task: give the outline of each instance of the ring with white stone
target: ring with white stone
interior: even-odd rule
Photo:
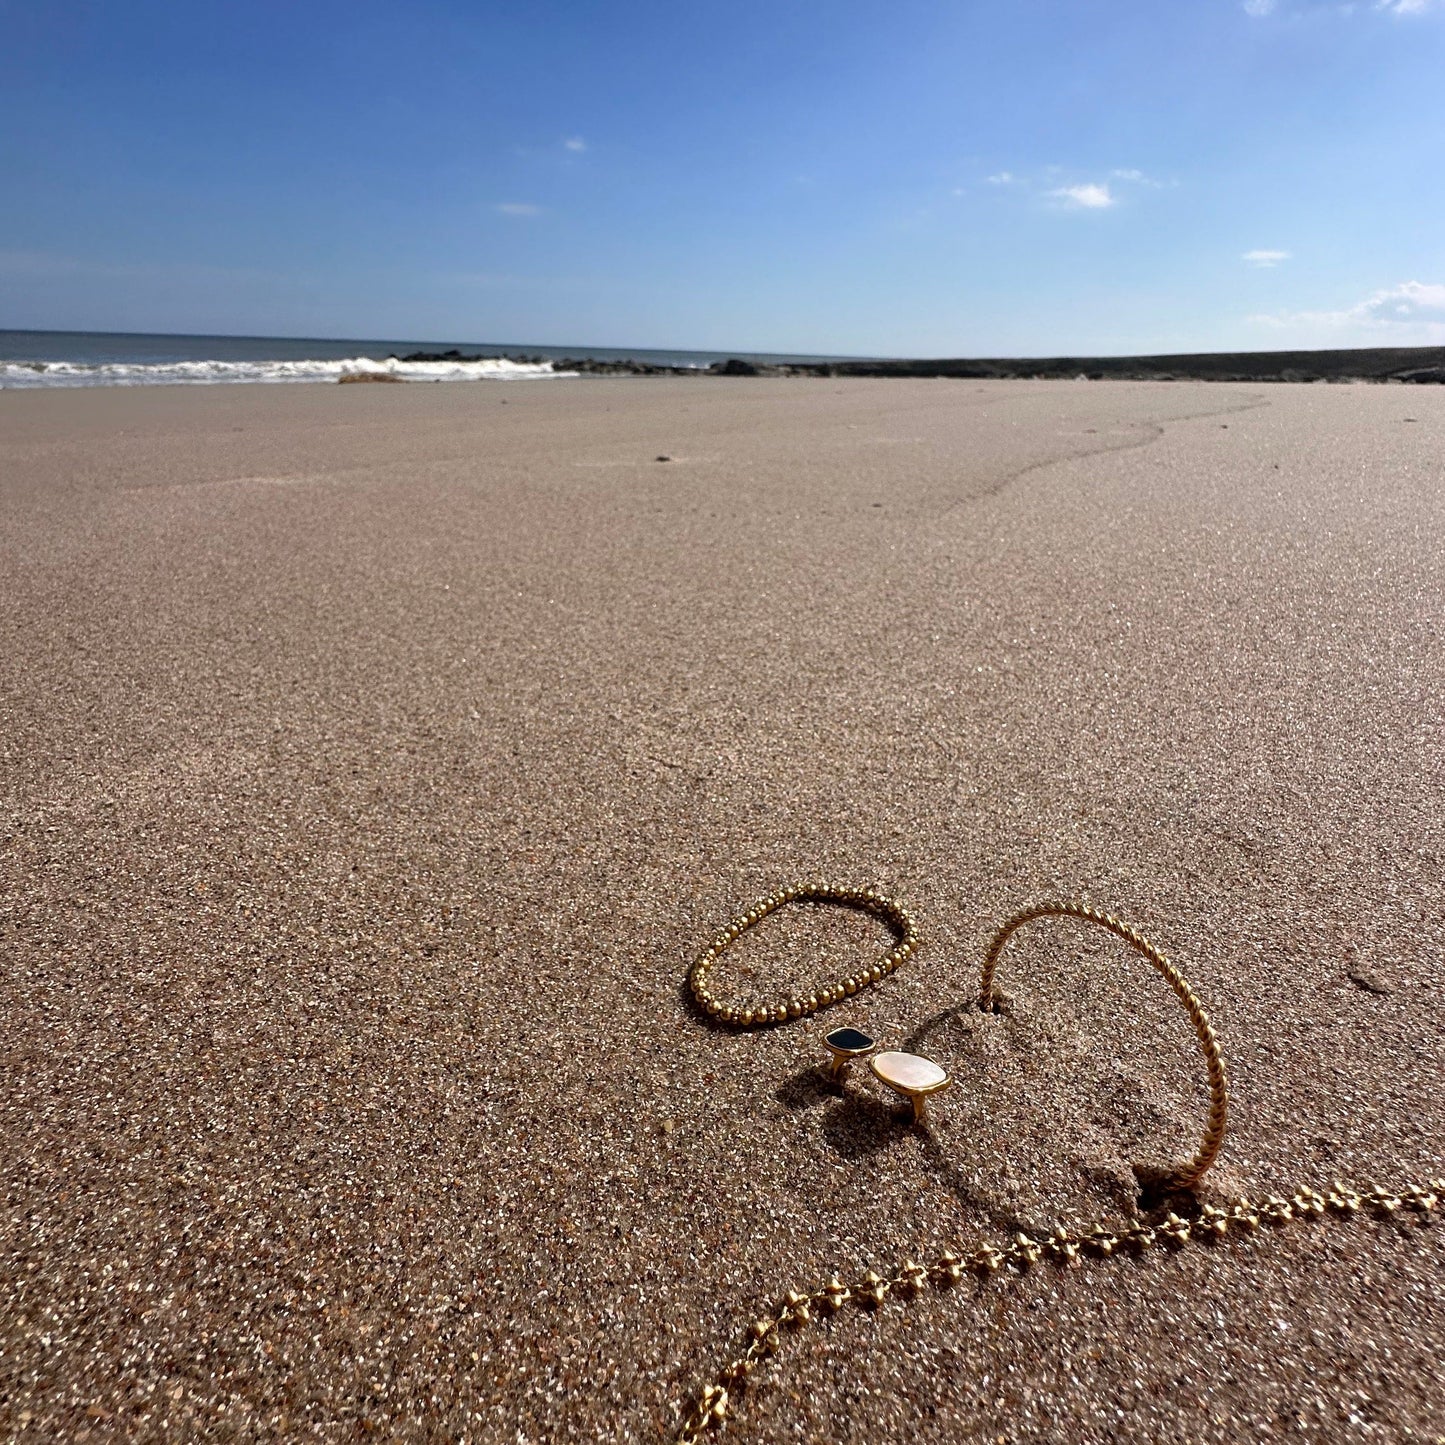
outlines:
[[[942,1092],[951,1086],[952,1081],[946,1071],[933,1061],[922,1056],[900,1051],[888,1051],[871,1056],[869,1062],[873,1073],[884,1084],[909,1100],[912,1107],[913,1124],[924,1122],[926,1100],[931,1095]]]

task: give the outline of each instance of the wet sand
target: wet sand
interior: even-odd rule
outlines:
[[[1086,893],[1166,948],[1209,1007],[1232,1075],[1231,1134],[1199,1197],[1445,1174],[1445,932],[1439,898],[1445,851],[1445,389],[1042,382],[598,379],[502,384],[0,393],[0,1025],[1,1029],[0,1432],[6,1439],[660,1440],[782,1290],[1070,1219],[1125,1215],[1138,1204],[1135,1166],[1186,1158],[1205,1119],[1204,1072],[1184,1013],[1143,961],[1075,924],[1035,923],[1004,957],[1005,1015],[970,1011],[984,939],[1005,914],[1040,897]],[[786,1341],[723,1438],[751,1441],[1437,1440],[1445,1430],[1445,1229],[1436,1215],[1300,1223],[1209,1246],[1009,1275],[838,1317]],[[707,1024],[683,990],[689,960],[741,906],[784,882],[816,875],[882,887],[915,911],[926,945],[897,975],[812,1019],[741,1033]],[[885,936],[858,918],[785,909],[726,954],[718,986],[767,993],[870,962]],[[859,1070],[842,1095],[819,1080],[820,1034],[847,1022],[929,1054],[958,1078],[917,1132]]]

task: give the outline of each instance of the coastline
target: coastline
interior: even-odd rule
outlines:
[[[408,1435],[506,1441],[666,1439],[752,1319],[791,1288],[1138,1206],[1136,1169],[1189,1154],[1208,1104],[1195,1038],[1166,985],[1115,944],[1061,923],[1010,944],[1000,1016],[967,1007],[992,925],[1034,899],[1079,892],[1143,928],[1180,966],[1212,1016],[1231,1073],[1232,1125],[1201,1202],[1340,1177],[1356,1185],[1445,1172],[1445,931],[1435,910],[1445,835],[1441,389],[870,378],[596,378],[529,386],[159,387],[18,391],[1,396],[0,671],[0,1007],[6,1062],[0,1385],[4,1426],[42,1438]],[[1445,1228],[1407,1216],[1304,1224],[1072,1270],[1048,1265],[860,1311],[784,1341],[724,1438],[967,1441],[1338,1438],[1353,1413],[1394,1439],[1438,1435]],[[925,947],[891,978],[815,1018],[751,1032],[712,1028],[686,1001],[687,965],[723,924],[775,886],[818,874],[883,887],[918,915]],[[717,971],[730,990],[802,987],[881,946],[861,920],[797,911],[754,928]],[[848,1022],[945,1063],[957,1081],[915,1132],[858,1069],[844,1094],[819,1081],[819,1033]]]
[[[493,381],[551,380],[559,376],[708,377],[912,378],[1159,381],[1207,381],[1236,383],[1445,383],[1445,347],[1201,353],[1156,356],[947,359],[867,358],[631,350],[426,344],[292,338],[0,332],[0,390],[96,386],[255,384],[373,381]]]
[[[973,359],[892,359],[795,363],[731,358],[704,368],[683,368],[638,361],[568,357],[553,362],[557,370],[583,374],[632,375],[808,376],[822,378],[949,378],[965,380],[1033,380],[1198,381],[1241,383],[1352,383],[1445,384],[1445,347],[1200,353],[1148,356]],[[438,354],[420,353],[406,360],[435,362],[462,352]]]

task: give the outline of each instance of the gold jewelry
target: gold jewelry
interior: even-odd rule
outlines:
[[[1252,1234],[1265,1224],[1281,1227],[1293,1220],[1316,1220],[1327,1214],[1350,1218],[1369,1211],[1386,1218],[1407,1210],[1428,1214],[1445,1204],[1445,1176],[1390,1189],[1374,1183],[1361,1193],[1335,1180],[1325,1192],[1305,1187],[1289,1196],[1238,1197],[1225,1206],[1203,1205],[1195,1218],[1185,1220],[1171,1210],[1157,1224],[1140,1217],[1113,1227],[1100,1223],[1034,1238],[1020,1231],[1011,1241],[984,1244],[966,1253],[946,1250],[927,1266],[908,1260],[889,1276],[870,1269],[862,1280],[846,1285],[835,1275],[812,1293],[789,1289],[780,1303],[750,1326],[746,1346],[705,1385],[680,1429],[676,1445],[693,1445],[733,1415],[735,1398],[781,1342],[785,1330],[798,1330],[851,1302],[874,1309],[890,1299],[909,1301],[929,1285],[944,1289],[970,1272],[986,1279],[1004,1270],[1024,1271],[1044,1258],[1062,1267],[1078,1267],[1086,1260],[1102,1261],[1117,1253],[1222,1240],[1228,1232]],[[979,1007],[996,1012],[1001,1001],[993,983],[999,959],[1010,934],[1029,921],[1046,916],[1067,916],[1104,927],[1149,959],[1168,981],[1189,1014],[1205,1056],[1211,1094],[1210,1112],[1202,1142],[1192,1161],[1170,1177],[1172,1188],[1187,1189],[1198,1182],[1217,1156],[1225,1130],[1228,1096],[1222,1057],[1209,1020],[1196,995],[1163,953],[1127,924],[1082,902],[1042,903],[1013,914],[997,929],[984,954]],[[869,1059],[875,1075],[897,1089],[887,1075],[899,1071],[892,1061],[916,1056],[884,1053]],[[917,1120],[925,1092],[912,1098]]]
[[[901,904],[873,890],[836,885],[824,880],[785,888],[755,903],[751,909],[727,925],[696,959],[689,972],[690,987],[699,1005],[720,1022],[740,1028],[775,1024],[808,1015],[880,981],[902,964],[920,945],[921,940],[911,915]],[[861,910],[884,920],[897,937],[894,947],[877,963],[838,981],[828,982],[806,995],[779,996],[771,1000],[728,1002],[717,997],[708,986],[708,977],[719,955],[746,930],[786,904],[809,901],[834,904]]]
[[[677,1445],[696,1445],[709,1429],[720,1426],[735,1413],[735,1400],[753,1375],[777,1349],[788,1331],[797,1331],[850,1302],[875,1310],[887,1300],[910,1301],[929,1286],[944,1290],[968,1273],[985,1281],[1003,1271],[1024,1271],[1044,1258],[1059,1267],[1078,1267],[1086,1260],[1101,1262],[1115,1254],[1221,1240],[1229,1233],[1252,1234],[1265,1224],[1280,1227],[1294,1220],[1317,1220],[1327,1213],[1348,1218],[1368,1211],[1389,1219],[1407,1210],[1425,1213],[1438,1209],[1445,1200],[1444,1176],[1390,1190],[1375,1184],[1360,1193],[1336,1181],[1323,1193],[1305,1187],[1289,1197],[1238,1198],[1223,1207],[1204,1206],[1196,1218],[1186,1220],[1171,1211],[1162,1222],[1152,1224],[1139,1217],[1115,1227],[1060,1228],[1044,1238],[1017,1233],[1012,1241],[984,1244],[967,1253],[946,1250],[926,1266],[909,1260],[887,1276],[870,1269],[863,1279],[846,1285],[835,1275],[813,1292],[788,1289],[781,1302],[751,1324],[744,1348],[704,1386],[676,1436]]]
[[[1185,980],[1162,952],[1130,926],[1082,901],[1044,902],[1016,912],[997,929],[986,950],[981,977],[979,1007],[997,1013],[1001,1001],[994,985],[996,968],[1006,942],[1015,930],[1034,919],[1052,916],[1070,917],[1098,925],[1115,934],[1154,964],[1170,984],[1189,1015],[1205,1057],[1211,1100],[1209,1114],[1202,1140],[1193,1160],[1170,1175],[1167,1184],[1182,1190],[1192,1189],[1212,1165],[1221,1147],[1227,1121],[1228,1089],[1221,1052],[1204,1008]]]
[[[908,1052],[889,1051],[872,1056],[869,1061],[872,1072],[884,1084],[909,1100],[912,1107],[912,1120],[915,1125],[923,1123],[925,1102],[930,1095],[943,1092],[951,1086],[952,1080],[943,1068],[928,1058]]]
[[[876,1041],[864,1032],[853,1027],[844,1027],[835,1030],[826,1035],[823,1042],[830,1055],[829,1074],[834,1083],[842,1084],[848,1066],[853,1060],[872,1054],[877,1047]]]

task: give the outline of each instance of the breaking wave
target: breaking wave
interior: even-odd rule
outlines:
[[[550,362],[516,362],[503,358],[408,363],[393,358],[383,361],[359,357],[335,360],[273,360],[239,361],[199,360],[152,363],[83,363],[59,361],[0,361],[0,388],[171,385],[177,384],[280,383],[335,382],[345,375],[388,374],[407,381],[508,381],[573,376],[577,373],[556,371]]]

